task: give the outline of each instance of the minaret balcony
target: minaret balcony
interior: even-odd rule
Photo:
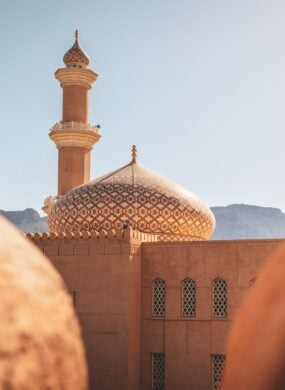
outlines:
[[[95,72],[90,69],[87,69],[75,67],[69,67],[65,68],[61,68],[56,71],[55,74],[56,79],[60,82],[61,86],[63,87],[67,85],[82,85],[88,88],[88,89],[92,87],[91,86],[96,80],[98,76]]]
[[[99,132],[100,126],[98,125],[92,125],[87,123],[77,122],[72,121],[70,122],[65,122],[57,123],[52,127],[50,131],[49,136],[54,142],[58,148],[65,147],[83,147],[91,150],[96,142],[98,142],[100,138]]]

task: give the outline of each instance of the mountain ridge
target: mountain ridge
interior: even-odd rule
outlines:
[[[227,206],[217,206],[210,208],[216,217],[216,229],[211,239],[217,239],[221,240],[230,239],[260,239],[281,238],[285,238],[285,215],[279,208],[240,204],[232,204]]]
[[[279,208],[242,204],[232,204],[227,206],[218,206],[210,207],[216,218],[216,228],[211,240],[249,239],[260,239],[281,238],[285,238],[285,214]],[[0,210],[0,215],[2,215],[15,225],[20,230],[25,233],[30,232],[43,232],[48,231],[47,217],[41,217],[39,213],[33,208],[26,208],[28,209],[17,211],[8,211]]]
[[[48,231],[47,217],[41,217],[39,213],[35,209],[31,208],[26,208],[28,209],[17,211],[5,211],[0,209],[0,215],[4,216],[7,219],[12,223],[20,230],[25,233],[30,232],[34,233],[37,232],[41,233],[47,231]]]

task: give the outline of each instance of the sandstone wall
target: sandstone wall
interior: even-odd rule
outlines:
[[[151,353],[165,352],[165,378],[167,390],[198,389],[203,390],[212,388],[211,355],[224,354],[227,335],[235,312],[249,286],[251,281],[257,276],[259,268],[264,261],[276,248],[281,240],[248,240],[246,241],[216,241],[181,243],[143,243],[142,248],[142,298],[141,373],[141,390],[147,390],[151,389],[152,378]],[[212,281],[218,277],[226,280],[228,289],[228,313],[227,318],[212,318]],[[182,299],[181,282],[188,276],[197,282],[196,318],[182,317],[181,312],[181,303]],[[162,278],[166,284],[166,313],[164,318],[152,317],[152,281],[157,277]]]

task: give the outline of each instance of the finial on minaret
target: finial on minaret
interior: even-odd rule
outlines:
[[[137,150],[136,145],[133,145],[132,148],[132,162],[134,162],[135,164],[137,155]]]
[[[75,37],[75,40],[72,47],[66,52],[63,58],[64,64],[68,67],[82,68],[86,68],[89,64],[89,58],[87,54],[84,50],[80,48],[78,40],[79,36],[79,32],[77,28],[74,33]]]

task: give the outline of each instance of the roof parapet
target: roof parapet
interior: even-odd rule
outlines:
[[[114,239],[118,240],[127,241],[135,240],[143,242],[158,242],[157,235],[138,231],[128,227],[127,229],[121,230],[111,230],[107,231],[103,229],[99,231],[94,230],[88,231],[84,230],[80,231],[57,232],[31,233],[27,233],[23,235],[33,241],[40,241],[67,240],[80,239],[85,240],[94,239],[98,240],[103,239]]]

